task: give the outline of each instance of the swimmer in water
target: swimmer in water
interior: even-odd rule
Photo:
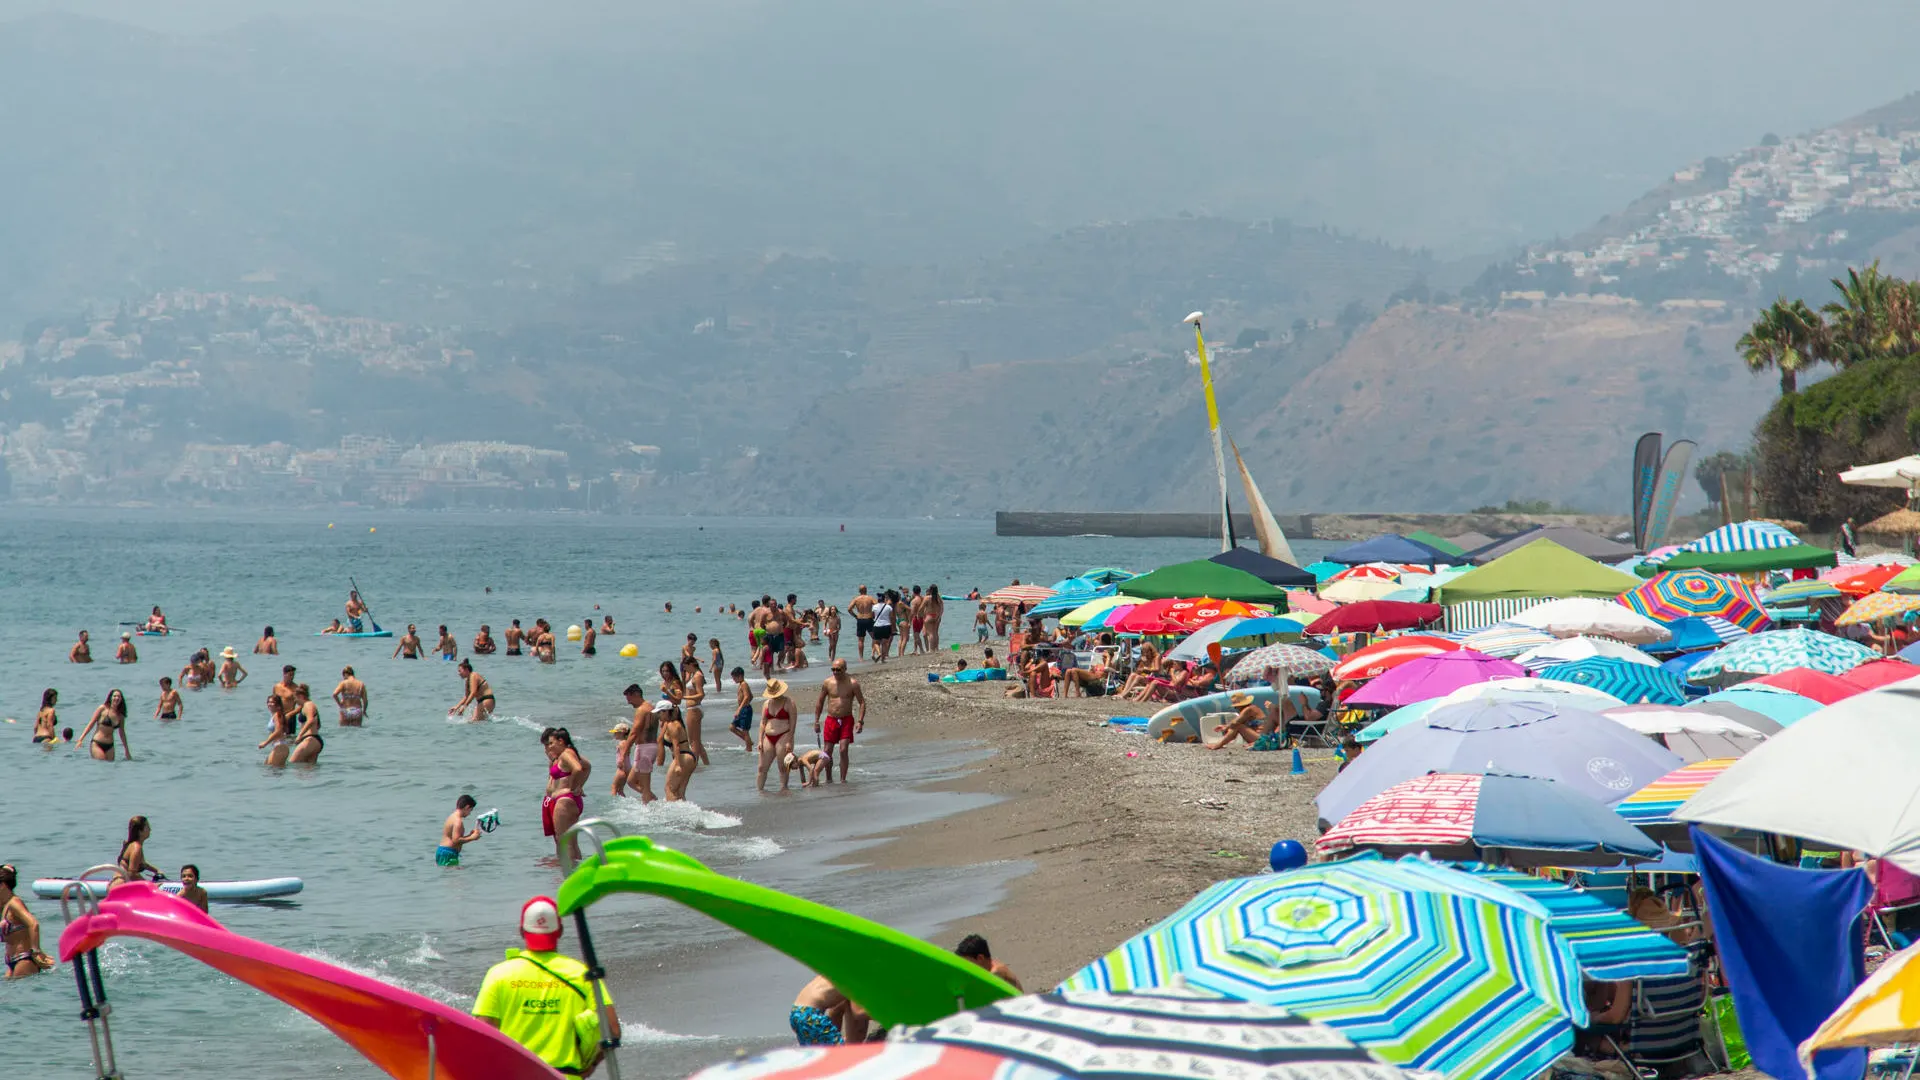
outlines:
[[[522,645],[525,635],[519,619],[514,619],[503,634],[506,646],[505,655],[510,656],[517,656],[522,655]]]
[[[717,689],[723,684],[724,662],[721,642],[719,638],[715,637],[708,640],[708,645],[710,650],[711,678],[711,685]]]
[[[462,678],[465,691],[464,696],[448,713],[449,718],[463,714],[470,705],[474,711],[470,722],[479,723],[489,720],[495,708],[495,698],[486,679],[473,670],[470,660],[462,659],[457,669]]]
[[[273,627],[269,625],[263,628],[262,634],[253,649],[255,655],[278,655],[277,639]]]
[[[490,655],[496,652],[497,646],[491,635],[490,626],[486,624],[482,624],[472,643],[470,651],[475,654],[482,655]]]
[[[482,834],[479,829],[462,831],[468,816],[477,806],[476,800],[469,794],[463,794],[457,797],[455,810],[445,819],[435,855],[436,864],[443,867],[459,867],[462,849],[467,844],[478,840]]]
[[[657,748],[658,760],[666,762],[665,801],[684,801],[691,777],[699,766],[699,758],[692,748],[686,726],[678,707],[671,699],[664,698],[655,706],[655,715],[659,718]]]
[[[603,617],[600,631],[603,635],[615,633],[615,624],[613,618],[609,613]]]
[[[291,763],[315,763],[324,748],[324,740],[320,733],[320,725],[318,707],[311,699],[309,685],[302,683],[296,686],[297,729],[290,758]]]
[[[70,649],[69,658],[70,663],[88,664],[93,662],[90,649],[89,635],[86,630],[79,630],[77,643]]]
[[[557,662],[555,638],[549,622],[543,618],[536,621],[537,629],[532,651],[536,660],[542,663],[552,664]]]
[[[370,702],[370,693],[365,684],[358,679],[352,666],[342,668],[342,678],[331,695],[339,708],[339,725],[344,726],[361,726],[366,717]]]
[[[144,843],[153,835],[149,820],[145,815],[134,815],[129,819],[126,838],[116,858],[117,869],[113,880],[114,884],[130,880],[138,880],[143,874],[156,882],[165,880],[165,876],[145,858]]]
[[[696,657],[689,655],[682,662],[680,671],[682,687],[681,703],[684,717],[693,746],[703,765],[711,765],[710,759],[702,739],[702,725],[704,714],[703,702],[706,695],[705,676]]]
[[[223,689],[232,690],[247,678],[248,672],[238,663],[236,650],[229,645],[222,652],[222,663],[218,670],[218,682]]]
[[[184,713],[184,705],[182,696],[174,686],[172,678],[164,677],[159,679],[160,696],[156,705],[153,719],[160,721],[170,721],[180,719]]]
[[[32,743],[46,743],[49,747],[57,741],[58,721],[57,713],[58,693],[55,688],[48,688],[43,691],[42,701],[36,717]]]
[[[120,644],[116,647],[116,662],[123,664],[138,663],[138,656],[131,638],[132,634],[128,632],[122,632]]]
[[[268,736],[256,747],[268,751],[264,764],[272,769],[286,765],[290,752],[289,740],[293,729],[281,699],[277,693],[270,693],[267,702],[270,719]]]
[[[563,849],[560,840],[584,813],[584,788],[590,773],[590,765],[575,746],[565,727],[549,727],[542,732],[541,739],[549,763],[547,788],[541,808],[544,834],[555,838],[556,852],[564,866],[571,866],[579,860],[578,840],[569,836]]]
[[[746,680],[744,667],[736,666],[730,673],[736,698],[734,714],[730,726],[732,733],[740,739],[746,752],[753,753],[754,749],[751,732],[753,717],[753,694]]]
[[[447,626],[443,624],[438,627],[438,639],[435,650],[443,661],[450,661],[456,658],[458,654],[457,643],[449,631]]]
[[[179,880],[182,886],[178,894],[179,898],[196,906],[204,913],[209,910],[209,897],[207,891],[200,884],[200,871],[196,864],[184,864],[181,869]]]
[[[392,656],[413,660],[420,659],[422,650],[422,643],[417,634],[417,627],[413,624],[408,624],[406,632],[399,640]]]
[[[597,633],[592,616],[583,619],[581,636],[582,646],[580,651],[582,656],[593,656],[597,654]]]
[[[659,753],[657,721],[643,689],[636,682],[624,690],[624,698],[633,710],[633,719],[621,735],[617,750],[616,772],[612,788],[613,795],[618,797],[623,795],[628,784],[636,788],[644,805],[656,800],[651,784],[651,778]]]
[[[123,693],[118,689],[112,689],[101,706],[97,707],[80,736],[80,742],[87,742],[90,734],[89,754],[96,760],[115,761],[115,740],[117,736],[126,761],[133,760],[126,726],[127,708]]]
[[[0,865],[0,954],[4,955],[4,978],[9,979],[25,978],[53,968],[54,961],[41,951],[40,925],[16,892],[18,881],[17,868],[10,864]]]

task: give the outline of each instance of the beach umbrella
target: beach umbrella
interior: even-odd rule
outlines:
[[[1851,670],[1839,678],[1864,690],[1869,690],[1920,676],[1920,666],[1892,657],[1868,662]]]
[[[1228,685],[1242,686],[1263,681],[1267,668],[1278,668],[1286,679],[1315,675],[1330,669],[1335,661],[1319,651],[1292,644],[1273,644],[1254,649],[1238,660],[1227,674]]]
[[[1359,681],[1374,678],[1408,661],[1421,657],[1461,649],[1460,643],[1432,635],[1408,634],[1377,641],[1350,654],[1332,669],[1334,678],[1340,681]]]
[[[1325,561],[1348,566],[1376,562],[1418,565],[1447,565],[1455,561],[1455,556],[1436,548],[1395,534],[1386,533],[1339,549],[1325,556]]]
[[[1309,613],[1316,615],[1334,611],[1339,605],[1334,602],[1321,599],[1315,592],[1295,589],[1288,592],[1286,604],[1290,611]]]
[[[1902,572],[1902,567],[1884,564],[1856,564],[1836,568],[1822,575],[1821,580],[1830,585],[1844,595],[1855,597],[1865,597],[1880,590]]]
[[[1556,780],[1599,802],[1612,804],[1684,762],[1653,741],[1586,707],[1536,702],[1470,700],[1432,709],[1423,719],[1388,733],[1350,763],[1315,797],[1320,819],[1330,825],[1343,819],[1359,804],[1396,783],[1432,772],[1499,773]]]
[[[1269,584],[1283,588],[1312,588],[1318,580],[1312,573],[1283,560],[1271,557],[1251,548],[1237,547],[1208,557],[1209,561],[1244,571]]]
[[[1809,1077],[1815,1076],[1814,1055],[1822,1051],[1893,1046],[1920,1041],[1920,964],[1914,961],[1920,954],[1920,946],[1910,946],[1893,955],[1859,985],[1799,1047],[1800,1064]]]
[[[1602,804],[1552,781],[1513,776],[1451,773],[1433,773],[1397,783],[1365,801],[1317,840],[1321,854],[1338,855],[1357,849],[1371,849],[1388,855],[1422,851],[1436,858],[1466,860],[1489,858],[1515,866],[1615,866],[1628,859],[1653,860],[1661,855],[1661,846],[1624,822]]]
[[[1303,569],[1314,575],[1317,581],[1325,581],[1347,568],[1342,564],[1325,560],[1321,560],[1307,565]]]
[[[1837,675],[1875,658],[1876,654],[1863,646],[1834,636],[1801,628],[1759,633],[1739,640],[1706,657],[1688,671],[1688,682],[1703,683],[1723,679],[1739,680],[1804,667]]]
[[[1560,638],[1584,635],[1606,637],[1633,644],[1669,641],[1672,633],[1661,623],[1617,603],[1590,597],[1571,597],[1551,601],[1528,608],[1508,617],[1507,621],[1516,625],[1539,629]]]
[[[1795,606],[1846,595],[1829,583],[1815,579],[1807,579],[1785,583],[1764,593],[1762,597],[1765,604],[1770,607]]]
[[[1687,700],[1684,684],[1675,676],[1656,666],[1648,666],[1614,658],[1598,656],[1542,669],[1541,678],[1594,687],[1630,703],[1644,702],[1680,706]]]
[[[1734,756],[1691,762],[1655,780],[1614,806],[1615,812],[1646,834],[1677,850],[1692,852],[1692,841],[1686,824],[1675,819],[1674,812],[1737,761]]]
[[[1750,680],[1752,683],[1788,691],[1825,705],[1830,705],[1862,692],[1865,688],[1842,677],[1807,668],[1792,668]]]
[[[1888,857],[1910,872],[1920,871],[1920,739],[1914,738],[1915,717],[1920,715],[1920,687],[1898,684],[1858,695],[1824,709],[1771,738],[1713,779],[1674,814],[1677,820],[1797,837],[1875,858]]]
[[[1571,1046],[1572,1026],[1588,1022],[1572,946],[1549,929],[1546,909],[1520,895],[1446,868],[1412,866],[1365,856],[1214,884],[1165,919],[1065,980],[1062,990],[1129,991],[1179,982],[1319,1019],[1397,1066],[1431,1070],[1457,1080],[1528,1080]]]
[[[1145,602],[1139,598],[1125,595],[1109,595],[1088,600],[1062,616],[1060,620],[1061,625],[1070,626],[1084,625],[1091,619],[1118,607],[1135,605]]]
[[[1248,1080],[1407,1080],[1403,1071],[1386,1063],[1332,1027],[1273,1006],[1180,988],[1162,988],[1144,992],[1115,994],[1100,991],[1060,990],[1006,999],[925,1025],[896,1029],[887,1036],[890,1042],[964,1047],[1010,1058],[1059,1076],[1106,1080],[1191,1080],[1232,1077]]]
[[[1209,657],[1209,646],[1219,644],[1223,649],[1244,648],[1267,643],[1271,637],[1298,634],[1304,622],[1282,616],[1262,616],[1246,617],[1234,616],[1211,622],[1192,633],[1166,654],[1167,658],[1185,661],[1199,660]]]
[[[1665,621],[1684,616],[1717,616],[1751,633],[1767,629],[1769,624],[1761,598],[1752,586],[1738,580],[1696,569],[1667,571],[1656,575],[1641,586],[1623,593],[1617,598],[1620,604],[1650,618]]]
[[[1125,569],[1110,567],[1098,567],[1085,570],[1078,577],[1091,581],[1099,585],[1110,585],[1130,579],[1138,575]]]
[[[1345,703],[1352,706],[1401,706],[1441,697],[1466,685],[1485,682],[1501,676],[1527,676],[1527,669],[1514,662],[1488,656],[1466,648],[1418,658],[1397,666],[1345,698]]]
[[[1651,736],[1687,762],[1718,758],[1735,758],[1743,756],[1761,743],[1767,735],[1781,730],[1780,726],[1753,713],[1748,716],[1758,727],[1713,713],[1659,705],[1635,705],[1606,711],[1604,715],[1644,735]]]
[[[1370,600],[1394,599],[1410,593],[1419,593],[1417,598],[1424,598],[1424,590],[1412,590],[1391,578],[1365,577],[1352,577],[1322,584],[1318,594],[1324,599],[1344,604]]]
[[[1357,742],[1368,743],[1424,717],[1436,708],[1473,701],[1492,702],[1526,701],[1550,707],[1560,704],[1591,710],[1623,707],[1625,703],[1603,692],[1576,684],[1529,678],[1502,678],[1466,686],[1439,698],[1403,706],[1388,713],[1356,733]]]
[[[1587,636],[1557,639],[1552,643],[1535,648],[1517,656],[1516,661],[1534,673],[1555,665],[1597,658],[1607,658],[1647,667],[1658,667],[1659,663],[1642,650],[1610,639]]]
[[[1130,594],[1151,599],[1211,597],[1252,602],[1278,603],[1285,600],[1285,590],[1243,570],[1206,559],[1201,559],[1167,566],[1125,581],[1125,590]]]
[[[1201,597],[1150,600],[1137,605],[1123,617],[1109,620],[1108,627],[1121,632],[1146,634],[1185,633],[1226,618],[1246,618],[1267,611],[1237,601]]]
[[[1117,595],[1117,586],[1095,586],[1081,579],[1067,579],[1077,584],[1073,587],[1064,589],[1056,584],[1054,595],[1034,605],[1026,612],[1030,616],[1062,615],[1078,609],[1092,600]]]
[[[1727,715],[1726,709],[1735,709],[1757,713],[1784,727],[1789,726],[1822,708],[1822,703],[1795,693],[1756,683],[1744,683],[1710,694],[1687,705],[1686,709],[1704,711]]]
[[[1911,593],[1920,591],[1920,567],[1909,566],[1882,585],[1882,591]]]
[[[1536,902],[1549,912],[1549,927],[1569,942],[1581,968],[1588,979],[1603,981],[1680,977],[1689,974],[1693,963],[1686,949],[1622,911],[1586,892],[1561,882],[1516,870],[1479,863],[1463,863],[1454,868],[1513,890]]]
[[[1920,594],[1908,594],[1885,592],[1874,592],[1863,596],[1849,605],[1834,621],[1835,626],[1847,626],[1876,623],[1884,621],[1909,621],[1913,613],[1920,610]]]
[[[1373,600],[1346,605],[1322,616],[1306,628],[1308,633],[1320,635],[1348,632],[1406,629],[1437,621],[1442,615],[1442,609],[1434,604]]]
[[[1717,616],[1688,616],[1664,622],[1673,637],[1668,641],[1642,646],[1643,650],[1655,653],[1683,653],[1715,648],[1747,636],[1751,633]]]
[[[984,599],[987,603],[1031,604],[1044,600],[1055,594],[1053,590],[1042,586],[1021,584],[1005,587],[987,595]]]
[[[786,1047],[753,1057],[720,1063],[694,1073],[686,1080],[1059,1080],[1059,1073],[978,1049],[930,1043],[888,1041],[836,1046]]]
[[[1489,655],[1505,658],[1515,657],[1561,639],[1545,631],[1508,622],[1501,622],[1459,637],[1462,646]]]
[[[1368,563],[1346,568],[1326,579],[1323,585],[1356,579],[1390,581],[1396,581],[1405,571],[1404,567],[1395,564],[1377,563]]]
[[[1108,629],[1112,622],[1125,617],[1138,604],[1138,600],[1133,603],[1124,603],[1108,608],[1089,617],[1080,625],[1082,630],[1091,632]],[[1073,625],[1064,622],[1063,625]]]

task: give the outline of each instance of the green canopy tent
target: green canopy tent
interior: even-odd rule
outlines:
[[[1680,552],[1657,564],[1644,564],[1636,569],[1636,574],[1644,570],[1647,577],[1664,570],[1699,569],[1714,573],[1753,573],[1766,571],[1836,566],[1837,556],[1832,550],[1806,544],[1795,544],[1789,546],[1722,552]]]
[[[1454,630],[1476,629],[1499,622],[1543,600],[1582,597],[1611,599],[1642,584],[1638,577],[1607,567],[1547,539],[1540,539],[1445,583],[1437,592],[1437,601],[1447,608],[1447,626]]]
[[[1425,530],[1416,530],[1405,534],[1406,538],[1421,543],[1445,553],[1450,556],[1459,557],[1466,554],[1466,549],[1451,541]]]
[[[1209,597],[1279,605],[1284,608],[1287,592],[1252,574],[1204,559],[1163,567],[1125,582],[1124,590],[1128,595],[1149,599]]]

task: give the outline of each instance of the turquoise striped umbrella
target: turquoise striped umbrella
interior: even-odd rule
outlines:
[[[1687,950],[1623,912],[1587,893],[1563,883],[1504,868],[1470,863],[1458,865],[1458,869],[1497,883],[1531,898],[1548,911],[1550,927],[1569,941],[1583,973],[1590,979],[1609,981],[1686,976],[1692,968]]]
[[[1540,672],[1540,678],[1591,687],[1602,691],[1629,703],[1647,703],[1680,706],[1688,702],[1685,686],[1678,677],[1660,667],[1642,665],[1611,657],[1597,656],[1547,667]]]
[[[1796,667],[1806,667],[1833,675],[1842,675],[1853,668],[1877,658],[1878,654],[1857,643],[1814,630],[1795,628],[1760,633],[1744,638],[1708,655],[1687,671],[1687,682],[1706,683],[1725,678],[1739,679],[1774,674]]]
[[[1240,999],[1273,1005],[1322,1021],[1394,1064],[1439,1071],[1450,1080],[1527,1080],[1572,1046],[1573,1026],[1587,1023],[1577,960],[1568,941],[1550,929],[1548,910],[1530,899],[1462,874],[1361,856],[1279,874],[1225,881],[1209,887],[1174,914],[1066,980],[1062,990],[1130,991],[1180,982]]]

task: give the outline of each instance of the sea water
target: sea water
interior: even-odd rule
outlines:
[[[0,517],[0,716],[18,721],[0,725],[0,860],[18,865],[22,884],[114,861],[130,814],[152,819],[148,858],[172,877],[190,861],[210,880],[301,876],[306,890],[287,902],[213,907],[228,929],[374,976],[465,1010],[486,968],[513,944],[519,905],[556,888],[561,875],[538,821],[547,763],[536,734],[547,725],[568,725],[593,766],[586,811],[691,854],[711,867],[928,935],[992,906],[1019,866],[878,873],[857,867],[870,836],[977,804],[978,797],[918,789],[977,760],[977,747],[886,742],[885,731],[913,721],[878,709],[856,753],[853,786],[757,796],[749,757],[727,730],[732,691],[712,687],[704,734],[714,764],[694,776],[688,805],[612,800],[612,724],[630,713],[620,695],[627,683],[657,684],[656,670],[693,631],[705,666],[710,636],[721,638],[729,667],[747,662],[744,623],[720,610],[770,592],[845,606],[856,586],[938,582],[950,598],[943,638],[972,640],[969,587],[988,592],[1015,578],[1046,584],[1094,565],[1146,569],[1210,552],[1207,540],[995,537],[987,523],[589,518],[554,515],[270,515],[232,511],[11,511]],[[673,1078],[737,1052],[786,1043],[785,1008],[807,974],[789,960],[692,911],[650,897],[605,900],[591,915],[625,1026],[624,1075]],[[165,947],[121,938],[102,949],[120,1065],[129,1077],[199,1076],[243,1067],[281,1077],[372,1077],[378,1072],[310,1019]],[[475,659],[499,700],[492,723],[449,721],[462,687],[451,663],[392,659],[395,640],[314,637],[342,608],[352,578],[383,628],[417,624],[428,649],[445,622],[465,653],[477,626],[546,617],[557,629],[611,613],[618,627],[589,659],[563,639],[555,666],[497,654]],[[45,976],[0,984],[0,1029],[8,1032],[8,1070],[31,1076],[92,1076],[87,1041],[67,966]],[[267,688],[290,662],[320,702],[326,748],[317,766],[263,767]],[[94,762],[81,746],[45,750],[28,742],[41,690],[60,690],[60,723],[79,731],[112,687],[126,692],[133,762]],[[180,721],[153,721],[159,676],[177,675],[193,650],[234,646],[251,677],[238,691],[187,691]],[[501,812],[502,826],[468,848],[459,869],[433,864],[440,823],[462,792]],[[328,695],[349,663],[369,686],[373,704],[364,728],[340,728]],[[134,638],[139,664],[112,662],[122,625],[159,604],[180,634]],[[60,931],[59,903],[26,896],[52,953]],[[70,665],[65,658],[79,628],[92,632],[94,665]],[[279,635],[279,657],[250,654],[265,625]]]

